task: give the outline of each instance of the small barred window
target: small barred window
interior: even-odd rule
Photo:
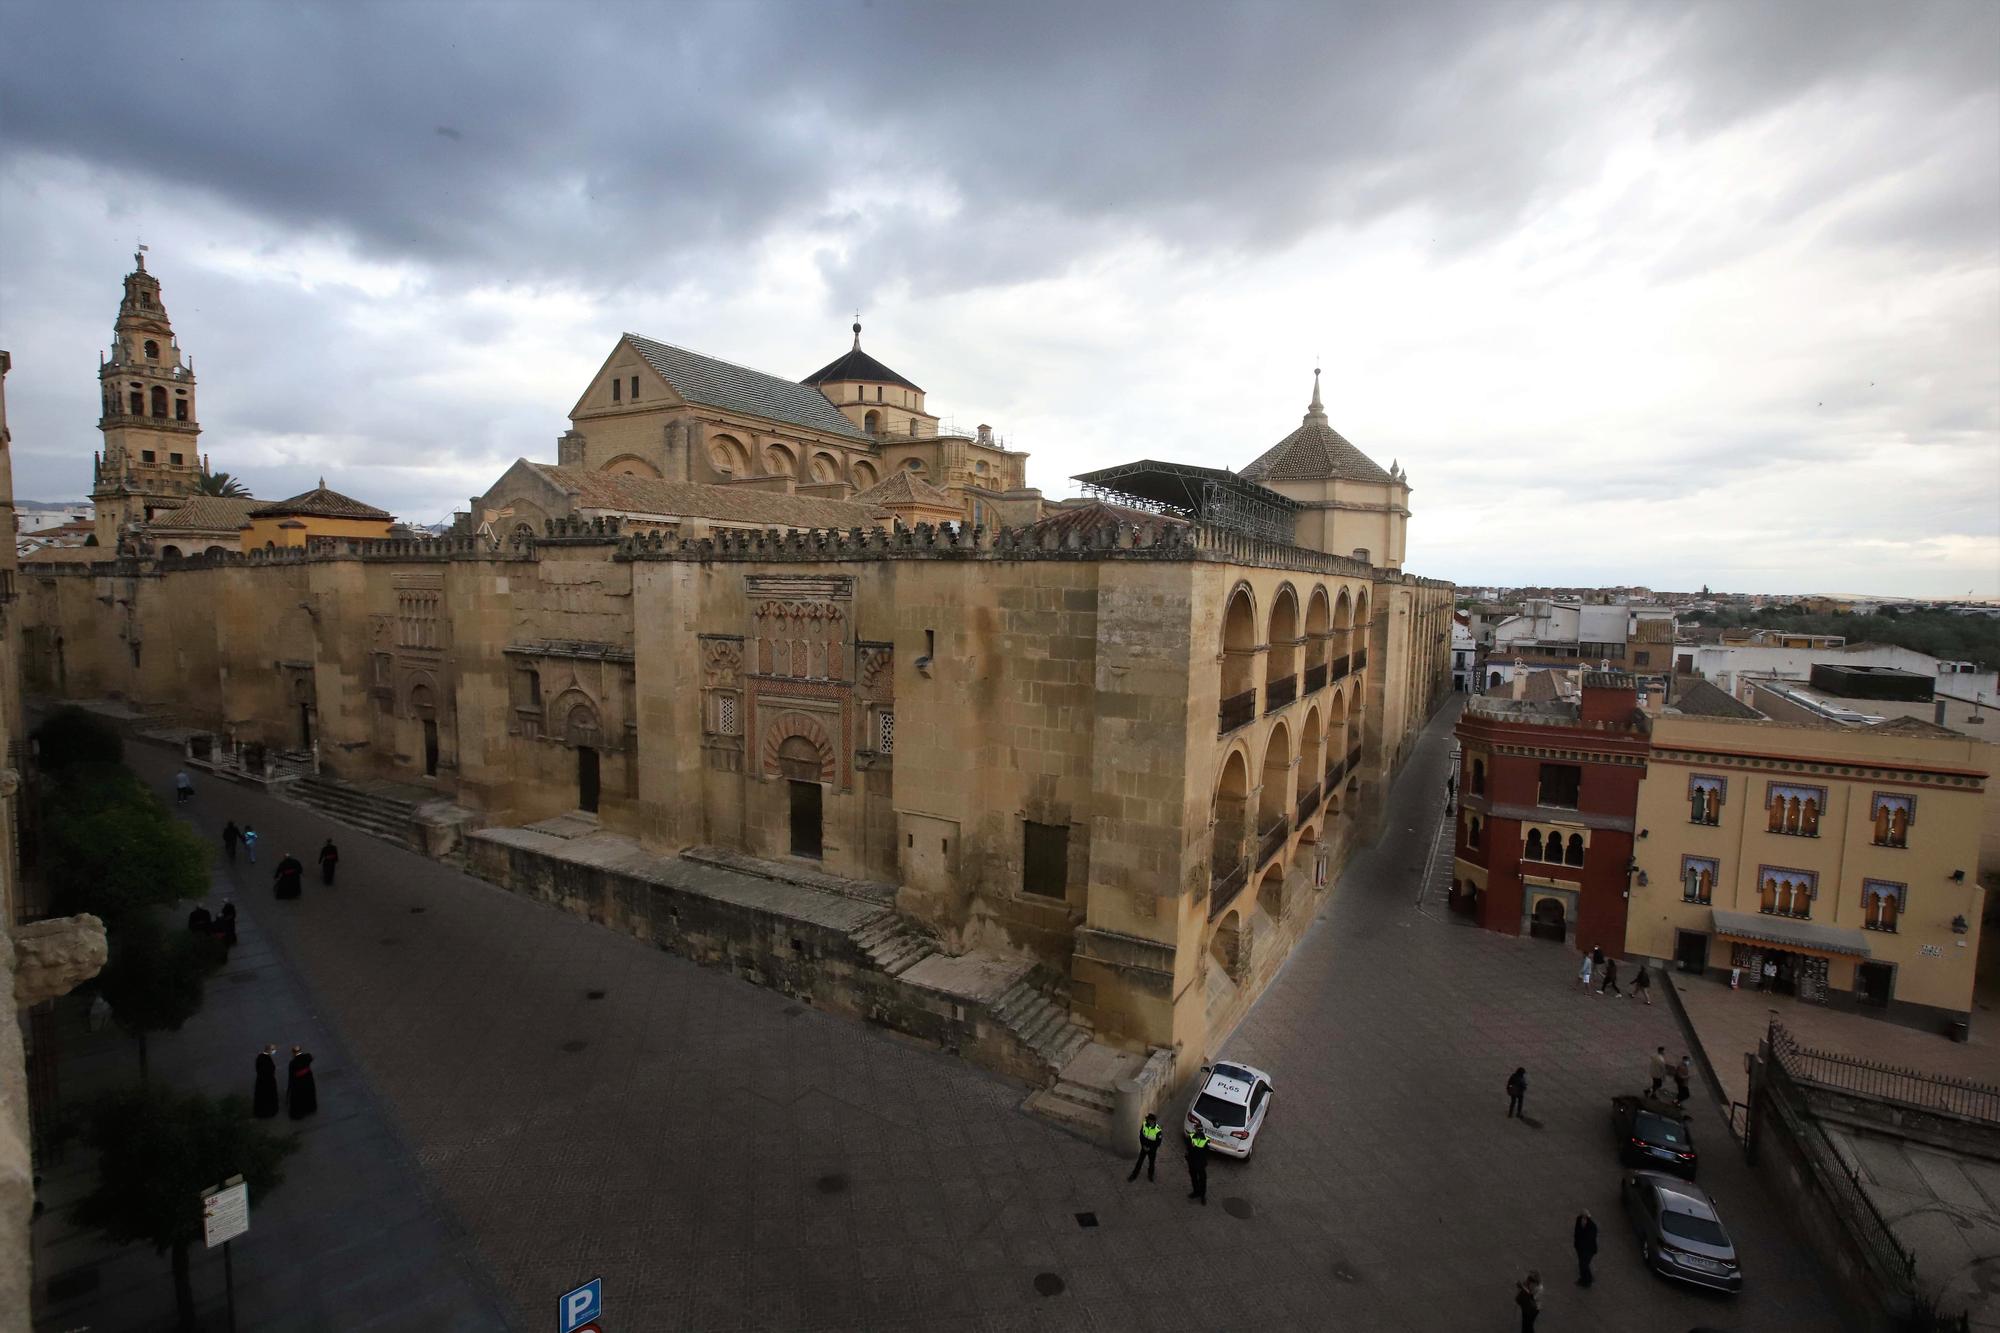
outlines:
[[[737,714],[737,701],[735,695],[726,693],[719,696],[718,719],[718,733],[724,735],[738,735]]]
[[[894,720],[894,711],[884,710],[879,713],[878,742],[878,752],[882,754],[893,754]]]

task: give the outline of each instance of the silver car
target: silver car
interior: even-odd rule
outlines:
[[[1663,1276],[1729,1293],[1741,1291],[1742,1277],[1737,1255],[1713,1202],[1701,1187],[1668,1174],[1635,1170],[1624,1175],[1622,1194],[1624,1207],[1641,1240],[1641,1254],[1648,1267]]]

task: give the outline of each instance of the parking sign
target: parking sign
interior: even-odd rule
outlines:
[[[591,1281],[565,1294],[559,1302],[559,1333],[580,1333],[584,1326],[601,1315],[601,1278]]]

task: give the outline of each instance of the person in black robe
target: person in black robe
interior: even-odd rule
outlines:
[[[236,856],[236,849],[242,835],[232,819],[226,823],[221,835],[226,858],[230,863],[234,863]]]
[[[287,852],[274,869],[274,895],[282,900],[301,897],[303,865]]]
[[[279,1108],[279,1097],[276,1079],[275,1045],[268,1045],[256,1056],[255,1065],[256,1069],[253,1098],[253,1114],[259,1118],[271,1118],[277,1115]]]
[[[188,915],[187,927],[190,932],[197,935],[210,935],[213,931],[213,918],[204,905],[199,903]]]
[[[298,1120],[317,1112],[316,1088],[312,1071],[312,1056],[294,1044],[288,1068],[289,1074],[288,1109],[290,1118]]]
[[[319,853],[318,860],[322,874],[322,883],[329,886],[334,883],[339,854],[333,840],[329,838]]]
[[[237,913],[232,902],[225,900],[213,925],[213,931],[226,948],[233,947],[238,943],[237,924]]]

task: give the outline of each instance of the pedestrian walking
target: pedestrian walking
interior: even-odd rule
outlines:
[[[287,852],[275,868],[273,879],[275,897],[282,899],[295,899],[301,897],[303,868],[302,864]]]
[[[231,819],[225,826],[221,835],[227,861],[233,864],[235,860],[237,847],[243,836],[242,832]]]
[[[289,1078],[287,1100],[289,1117],[294,1120],[302,1119],[317,1112],[316,1087],[311,1067],[313,1057],[299,1046],[294,1044],[288,1068]]]
[[[1580,988],[1586,992],[1590,989],[1593,965],[1591,953],[1585,952],[1582,959],[1578,974]]]
[[[249,864],[256,864],[256,849],[259,836],[253,826],[246,823],[241,834],[241,839]]]
[[[1198,1124],[1185,1135],[1186,1157],[1191,1189],[1188,1197],[1206,1206],[1206,1195],[1207,1160],[1210,1150],[1205,1130]]]
[[[237,912],[232,901],[224,900],[214,926],[216,936],[226,948],[232,948],[238,943],[237,924]]]
[[[1776,991],[1779,970],[1775,959],[1767,959],[1763,965],[1760,990]]]
[[[1659,1046],[1648,1062],[1651,1081],[1650,1093],[1657,1098],[1668,1073],[1669,1065],[1664,1046]]]
[[[1521,1314],[1521,1333],[1533,1333],[1535,1323],[1540,1313],[1539,1297],[1542,1285],[1538,1271],[1531,1269],[1517,1287],[1515,1302]]]
[[[1593,1284],[1591,1266],[1598,1248],[1598,1230],[1597,1225],[1588,1210],[1578,1214],[1573,1227],[1573,1242],[1578,1264],[1577,1285],[1588,1287]]]
[[[1625,998],[1625,994],[1618,982],[1618,965],[1616,957],[1605,960],[1603,967],[1603,976],[1602,983],[1598,988],[1598,994],[1602,995],[1608,991],[1616,992],[1621,998]]]
[[[1643,998],[1646,1005],[1651,1006],[1650,989],[1651,991],[1650,970],[1641,962],[1633,986],[1632,998]]]
[[[253,1114],[259,1118],[273,1118],[279,1113],[279,1097],[276,1079],[276,1066],[274,1057],[278,1047],[268,1043],[256,1057],[253,1099]]]
[[[1508,1117],[1524,1116],[1524,1099],[1528,1084],[1528,1080],[1524,1067],[1517,1067],[1506,1083],[1506,1089],[1509,1098]]]
[[[335,880],[335,873],[339,858],[339,853],[333,841],[330,837],[319,852],[318,861],[321,871],[323,885],[332,885]]]
[[[1448,775],[1446,784],[1448,800],[1455,796],[1456,782],[1455,775]]]
[[[1690,1095],[1693,1071],[1690,1055],[1684,1054],[1671,1072],[1676,1088],[1676,1103],[1684,1106]]]
[[[193,784],[190,776],[184,769],[177,772],[174,779],[174,784],[176,791],[176,803],[181,804],[193,797]]]
[[[1128,1183],[1137,1180],[1141,1165],[1145,1167],[1149,1182],[1154,1181],[1157,1153],[1164,1128],[1159,1125],[1156,1114],[1148,1112],[1139,1131],[1139,1155],[1128,1178]]]
[[[210,935],[213,931],[213,918],[203,903],[197,903],[194,909],[188,914],[187,927],[190,933],[200,936]]]

